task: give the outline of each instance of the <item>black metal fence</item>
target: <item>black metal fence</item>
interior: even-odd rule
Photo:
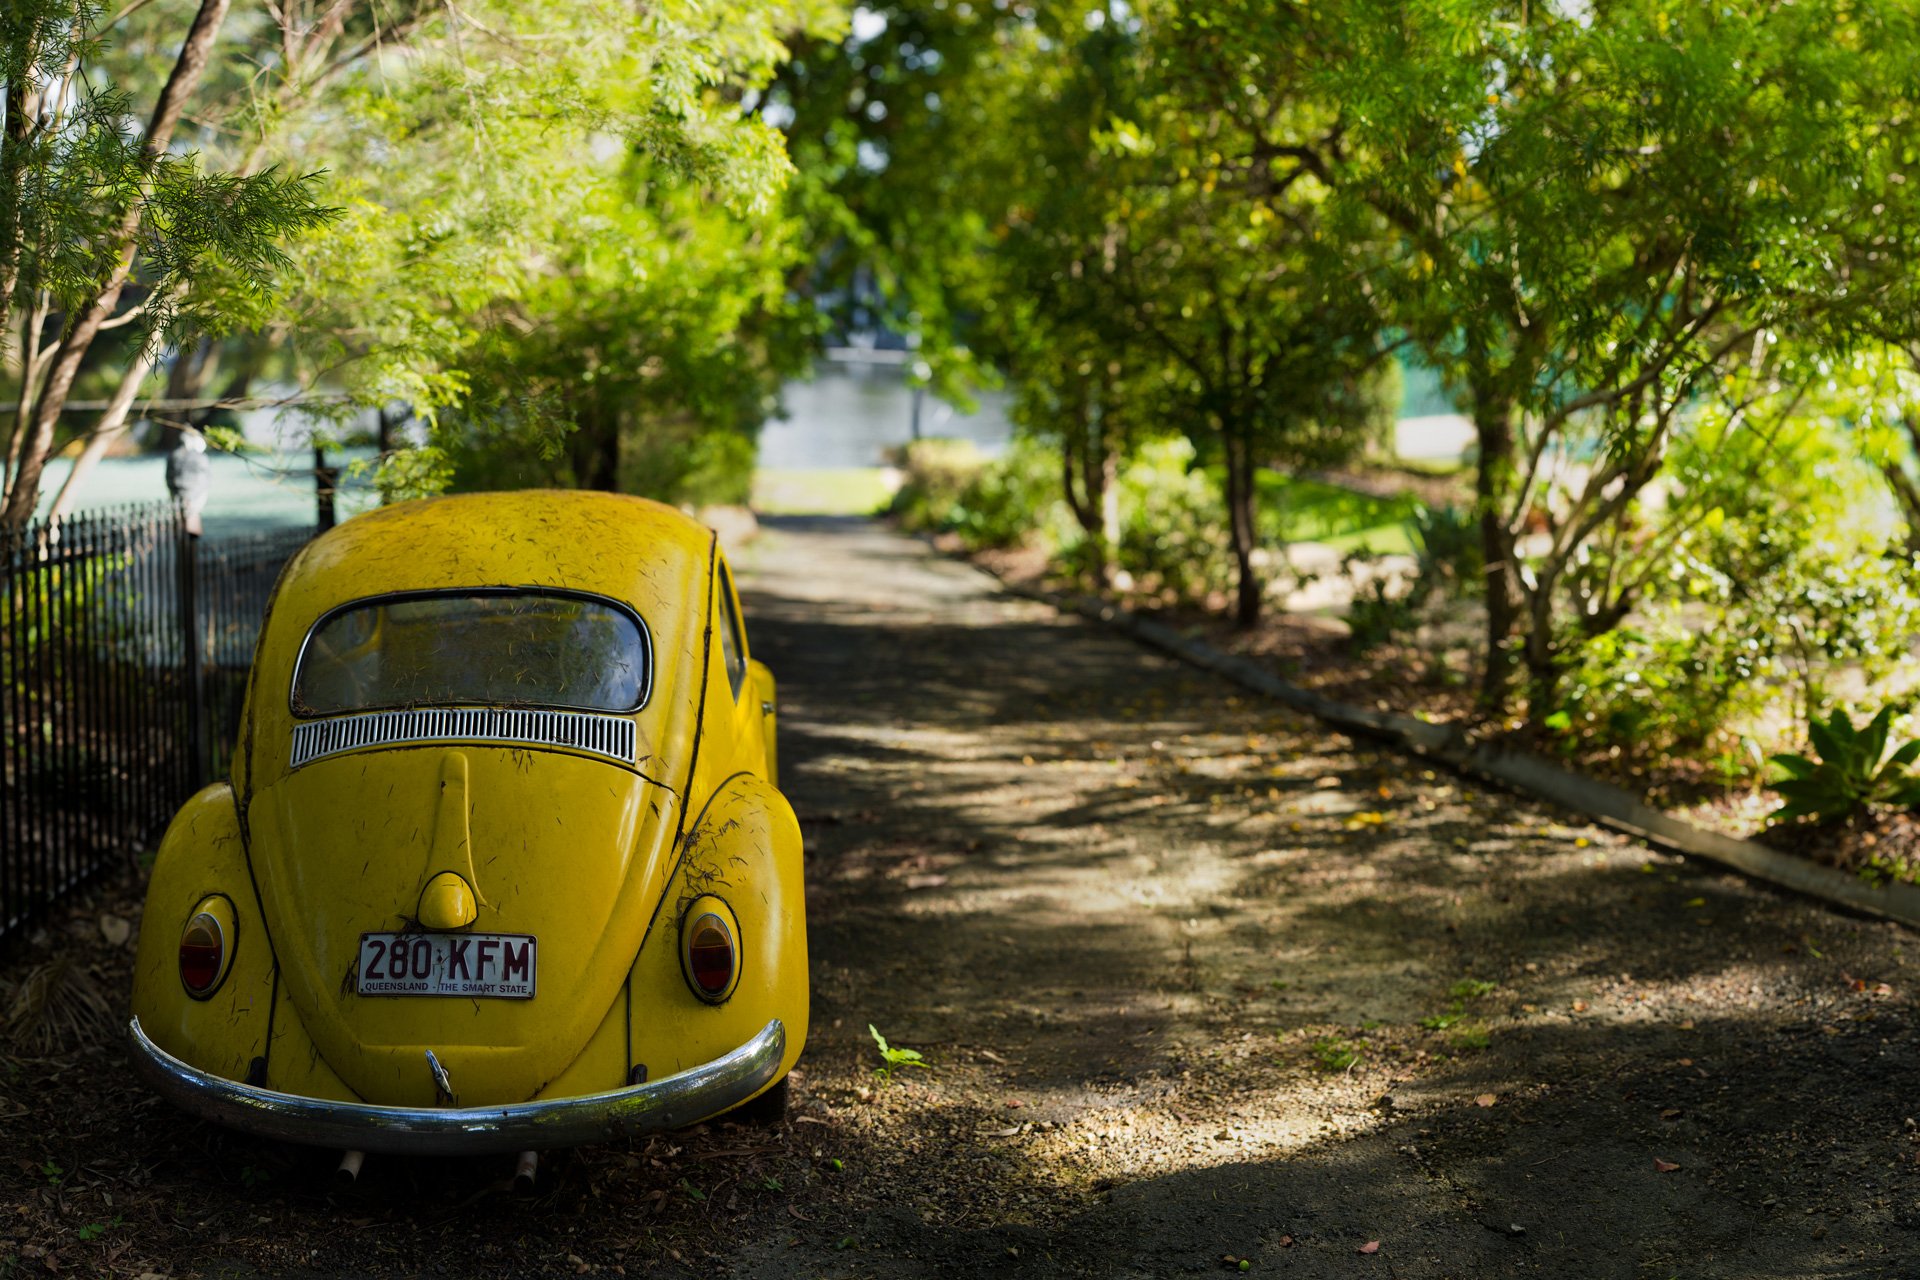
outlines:
[[[313,535],[308,528],[218,541],[190,536],[176,506],[158,504],[68,517],[54,526],[39,523],[0,532],[0,777],[0,940],[20,932],[76,884],[155,842],[177,808],[199,785],[227,774],[252,648],[276,577],[287,559]]]

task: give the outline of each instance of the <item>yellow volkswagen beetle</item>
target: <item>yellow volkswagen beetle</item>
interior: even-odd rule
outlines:
[[[157,1090],[190,1113],[272,1138],[363,1151],[445,1154],[497,1150],[531,1152],[683,1126],[737,1108],[778,1114],[808,1026],[808,988],[800,832],[776,784],[774,680],[750,655],[726,561],[709,530],[659,503],[609,494],[542,492],[473,495],[400,504],[351,520],[310,543],[282,573],[256,650],[230,782],[201,790],[169,826],[152,872],[139,945],[129,1032],[133,1059]]]

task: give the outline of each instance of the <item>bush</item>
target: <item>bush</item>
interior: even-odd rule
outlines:
[[[1908,771],[1920,754],[1920,739],[1909,740],[1888,756],[1885,751],[1895,707],[1885,706],[1864,729],[1856,730],[1844,712],[1835,708],[1824,723],[1816,719],[1809,724],[1810,738],[1820,760],[1792,753],[1776,754],[1770,759],[1789,776],[1768,785],[1787,801],[1770,816],[1778,822],[1809,815],[1826,821],[1851,817],[1876,804],[1900,807],[1920,806],[1920,780]]]
[[[1044,446],[1018,437],[1002,456],[978,470],[960,492],[947,517],[945,527],[958,534],[972,549],[1001,548],[1040,542],[1052,550],[1068,541],[1057,456]]]
[[[970,549],[1002,548],[1041,540],[1052,550],[1066,541],[1061,522],[1057,460],[1041,445],[1021,438],[1012,443],[1002,457],[988,462],[969,440],[925,439],[902,447],[893,457],[906,474],[889,510],[911,532],[955,532]]]
[[[1484,549],[1478,522],[1470,510],[1455,506],[1428,507],[1423,505],[1413,514],[1411,534],[1416,551],[1415,601],[1423,603],[1437,592],[1443,599],[1471,598],[1485,593]]]
[[[985,467],[985,460],[971,441],[945,438],[926,438],[900,447],[891,453],[889,460],[903,472],[902,484],[888,510],[910,532],[936,532],[944,529],[962,493]]]
[[[1348,607],[1347,618],[1354,650],[1363,653],[1411,636],[1420,623],[1420,611],[1412,596],[1393,578],[1376,574],[1357,586]],[[1356,566],[1350,557],[1346,568],[1353,577]]]
[[[1758,677],[1765,670],[1758,646],[1737,632],[1703,628],[1699,617],[1684,621],[1682,609],[1673,607],[1644,627],[1624,627],[1589,640],[1574,650],[1574,663],[1559,684],[1559,704],[1543,719],[1547,727],[1565,733],[1569,750],[1617,748],[1631,760],[1697,752],[1713,743],[1735,719],[1756,712],[1768,695]]]
[[[1192,443],[1181,439],[1153,443],[1143,447],[1120,475],[1121,534],[1116,564],[1146,590],[1169,592],[1182,599],[1198,599],[1228,590],[1235,579],[1229,537],[1224,521],[1224,501],[1216,480],[1196,464]]]

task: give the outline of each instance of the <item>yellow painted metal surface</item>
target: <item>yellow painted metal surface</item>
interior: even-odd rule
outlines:
[[[473,924],[477,916],[477,903],[466,879],[452,871],[442,871],[431,877],[422,893],[416,916],[417,922],[428,930],[447,931],[461,929]]]
[[[136,958],[132,1010],[154,1041],[167,1051],[229,1078],[244,1079],[254,1059],[265,1052],[272,1001],[273,953],[250,888],[244,848],[231,789],[221,784],[202,789],[174,818],[162,840],[150,878]],[[207,999],[196,1000],[187,993],[179,972],[179,945],[183,928],[200,902],[210,895],[223,895],[234,908],[226,977]]]
[[[649,1013],[633,1019],[631,1055],[654,1079],[707,1061],[746,1039],[771,1016],[785,1019],[789,1038],[781,1072],[792,1067],[805,1041],[808,1023],[808,973],[799,827],[790,807],[770,784],[747,773],[727,778],[690,827],[685,850],[631,975],[636,1007]],[[732,997],[722,1004],[706,1004],[692,992],[681,972],[680,930],[695,902],[707,895],[723,898],[737,919],[740,977]]]
[[[729,1052],[775,1016],[787,1022],[789,1067],[806,1038],[807,977],[798,826],[772,782],[773,678],[757,662],[736,697],[721,654],[719,553],[709,532],[669,507],[602,493],[482,494],[398,505],[349,521],[303,550],[278,584],[250,681],[233,785],[196,796],[171,827],[149,890],[133,1007],[160,1045],[199,1068],[238,1080],[260,1069],[271,1087],[323,1097],[425,1107],[437,1101],[422,1050],[434,1050],[465,1107],[594,1092],[625,1085],[638,1064],[654,1079]],[[453,740],[362,746],[293,765],[292,678],[303,641],[329,609],[386,594],[476,587],[594,592],[630,606],[647,624],[653,652],[651,696],[633,715],[637,758],[624,766],[584,750]],[[361,935],[418,929],[534,937],[536,986],[532,998],[358,995]],[[741,924],[741,980],[725,1004],[707,1005],[690,991],[679,964],[681,913],[699,893],[721,893]],[[191,907],[210,891],[234,901],[238,939],[232,970],[211,1001],[190,1001],[177,976],[177,936]]]

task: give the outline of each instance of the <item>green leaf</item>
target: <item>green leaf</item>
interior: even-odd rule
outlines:
[[[1848,755],[1853,738],[1851,727],[1845,720],[1841,712],[1836,710],[1828,724],[1813,718],[1809,723],[1809,737],[1816,752],[1825,761],[1839,763]]]
[[[1791,753],[1781,753],[1769,757],[1770,761],[1786,770],[1790,777],[1796,779],[1804,779],[1813,774],[1818,767],[1813,761],[1802,755]]]
[[[1860,760],[1865,770],[1872,770],[1878,766],[1884,753],[1894,709],[1890,703],[1881,709],[1860,736],[1857,746]]]

